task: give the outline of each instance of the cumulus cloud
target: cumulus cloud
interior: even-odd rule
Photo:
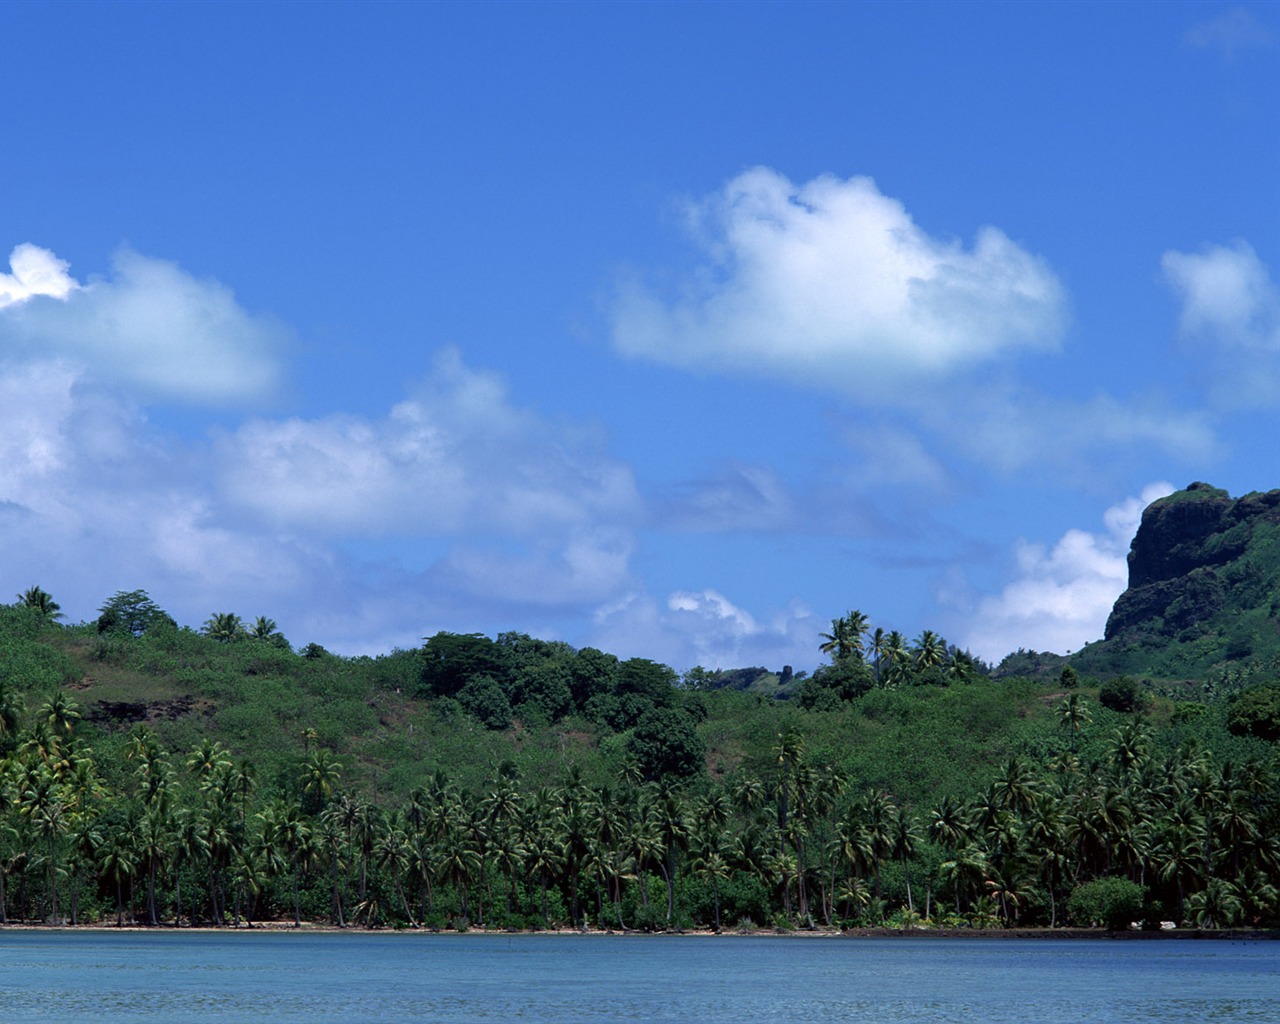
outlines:
[[[1216,51],[1229,62],[1234,60],[1239,51],[1270,48],[1275,42],[1275,35],[1243,6],[1234,6],[1216,17],[1196,24],[1187,30],[1184,37],[1187,44],[1197,48]]]
[[[982,658],[994,662],[1018,647],[1066,653],[1102,637],[1106,620],[1114,603],[1127,584],[1127,552],[1138,527],[1144,507],[1175,490],[1167,481],[1146,486],[1139,497],[1132,497],[1108,509],[1103,515],[1104,531],[1095,533],[1077,529],[1068,530],[1052,547],[1020,540],[1015,551],[1017,577],[1003,588],[999,595],[982,598],[970,615],[960,642]]]
[[[580,529],[598,521],[626,522],[638,516],[639,501],[630,469],[606,456],[593,434],[549,422],[511,403],[499,376],[466,368],[456,350],[442,353],[430,378],[380,420],[338,414],[320,419],[256,420],[223,437],[219,444],[219,477],[224,495],[242,509],[280,528],[317,530],[332,534],[409,535],[497,528],[521,536],[541,535],[548,530]]]
[[[0,560],[14,588],[38,583],[54,594],[70,616],[88,617],[114,590],[144,587],[181,622],[196,626],[215,610],[271,615],[296,643],[315,640],[344,653],[384,651],[440,629],[510,628],[514,622],[552,636],[565,619],[587,622],[594,608],[637,586],[628,569],[634,542],[629,527],[638,502],[628,469],[604,456],[595,433],[552,422],[511,403],[497,376],[469,370],[448,352],[429,379],[383,420],[257,421],[211,442],[193,442],[164,434],[116,390],[93,383],[83,366],[65,359],[0,364]],[[381,562],[369,539],[388,534],[412,554]],[[255,502],[245,497],[258,482],[264,494]]]
[[[175,264],[122,249],[114,257],[111,276],[81,284],[68,275],[68,264],[50,251],[28,244],[17,246],[10,259],[12,274],[0,275],[0,355],[11,359],[64,358],[82,367],[89,381],[115,385],[142,399],[174,400],[204,404],[239,403],[264,397],[277,385],[279,353],[288,340],[288,331],[268,317],[250,314],[240,307],[230,289],[216,281],[195,279]]]
[[[66,273],[70,265],[49,251],[25,242],[15,247],[10,256],[11,275],[0,273],[0,308],[17,304],[37,295],[63,299],[79,285]]]
[[[641,592],[632,592],[596,610],[591,643],[624,656],[643,656],[669,664],[681,671],[699,665],[712,669],[758,665],[778,671],[785,665],[807,665],[813,661],[820,625],[806,606],[797,602],[762,617],[751,614],[714,589],[673,591],[663,602]]]
[[[770,168],[755,168],[730,181],[721,193],[692,208],[691,221],[698,229],[704,262],[675,295],[664,297],[637,283],[625,288],[614,311],[613,341],[623,353],[687,367],[747,372],[850,393],[867,400],[889,397],[895,384],[922,376],[933,379],[1021,350],[1043,350],[1055,348],[1066,317],[1064,290],[1048,266],[993,227],[980,228],[971,246],[932,236],[917,226],[901,202],[880,193],[872,179],[821,177],[797,186]]]
[[[1186,253],[1170,250],[1161,258],[1165,279],[1183,302],[1178,328],[1183,338],[1208,350],[1210,354],[1210,397],[1218,406],[1230,408],[1273,407],[1280,392],[1280,293],[1268,270],[1248,243],[1239,239],[1230,246],[1207,246],[1199,253]]]

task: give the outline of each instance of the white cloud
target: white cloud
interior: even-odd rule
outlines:
[[[82,366],[63,359],[0,364],[0,561],[14,591],[37,582],[55,595],[69,616],[87,618],[115,590],[142,587],[182,623],[197,626],[215,610],[271,615],[295,643],[316,640],[342,653],[376,652],[414,643],[436,629],[500,629],[521,623],[552,636],[561,621],[588,621],[593,608],[635,587],[629,568],[638,503],[629,469],[601,455],[598,437],[512,406],[495,376],[468,370],[447,353],[434,375],[385,419],[253,424],[212,444],[186,442],[162,434],[116,392],[90,383]],[[418,554],[380,564],[365,545],[369,539],[390,532]],[[254,443],[284,434],[296,441],[292,448],[278,444],[255,462],[248,457]],[[246,504],[256,473],[277,473],[261,480],[263,502]],[[245,460],[237,477],[226,465],[234,457]]]
[[[630,469],[604,455],[592,434],[546,422],[532,412],[512,406],[499,376],[468,369],[454,350],[442,353],[430,379],[380,421],[338,414],[317,420],[256,420],[223,437],[219,443],[220,483],[229,501],[278,528],[369,535],[413,535],[498,529],[520,536],[542,536],[548,531],[578,530],[598,521],[627,522],[639,516],[639,501]]]
[[[1181,336],[1210,350],[1209,379],[1211,399],[1224,408],[1273,408],[1280,393],[1280,292],[1254,249],[1241,239],[1230,246],[1208,246],[1198,253],[1166,252],[1161,260],[1165,278],[1183,300],[1179,326]]]
[[[1066,317],[1063,289],[1047,265],[991,226],[979,230],[972,246],[930,236],[916,225],[900,201],[882,195],[870,178],[838,179],[827,175],[798,186],[773,170],[758,167],[732,180],[721,193],[694,208],[692,218],[702,232],[704,264],[677,297],[667,300],[636,284],[624,290],[615,311],[613,337],[621,352],[682,366],[754,373],[854,394],[866,400],[891,400],[893,386],[908,379],[937,378],[1016,351],[1055,348]]]
[[[1105,624],[1114,602],[1127,585],[1127,552],[1147,504],[1174,491],[1170,484],[1161,482],[1147,485],[1138,498],[1130,498],[1108,509],[1103,516],[1105,530],[1099,534],[1071,528],[1051,548],[1021,540],[1015,550],[1017,578],[1005,586],[999,595],[982,598],[972,612],[961,635],[961,644],[988,661],[996,662],[1017,647],[1066,653],[1102,637]]]
[[[762,618],[742,609],[714,589],[675,591],[662,603],[643,593],[635,591],[601,607],[596,611],[591,643],[624,657],[640,656],[666,663],[681,671],[699,665],[708,668],[734,668],[757,664],[776,671],[788,664],[804,666],[814,662],[820,625],[804,605],[795,602]]]
[[[57,258],[53,253],[29,243],[24,243],[15,247],[10,256],[11,275],[0,273],[0,308],[23,302],[34,296],[45,296],[63,299],[79,285],[66,273],[70,264]]]
[[[84,368],[87,381],[113,384],[138,397],[210,404],[237,403],[267,396],[276,386],[279,372],[278,354],[289,338],[287,330],[269,318],[250,314],[238,305],[231,290],[216,281],[196,279],[171,262],[152,259],[122,248],[114,257],[112,277],[80,284],[67,274],[68,264],[48,251],[28,244],[17,246],[11,259],[12,275],[0,275],[0,349],[8,358],[65,358]]]
[[[1228,61],[1232,61],[1241,50],[1269,48],[1276,41],[1273,33],[1256,19],[1248,10],[1240,6],[1234,6],[1214,18],[1198,23],[1186,31],[1184,38],[1187,44],[1198,48],[1215,50]]]

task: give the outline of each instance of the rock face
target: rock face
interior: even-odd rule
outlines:
[[[1270,543],[1280,522],[1280,489],[1253,493],[1234,500],[1224,491],[1200,482],[1151,504],[1145,511],[1128,555],[1129,587],[1115,603],[1104,632],[1107,641],[1138,637],[1190,640],[1202,626],[1225,611],[1270,605],[1280,597],[1271,557],[1257,558],[1259,543]]]

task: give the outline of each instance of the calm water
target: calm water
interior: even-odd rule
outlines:
[[[794,939],[767,937],[438,936],[409,934],[148,934],[0,932],[0,1019],[9,1024],[252,1022],[327,1024],[434,1022],[721,1022],[969,1022],[1030,1024],[1172,1022],[1280,1021],[1280,943],[1214,941],[916,940]]]

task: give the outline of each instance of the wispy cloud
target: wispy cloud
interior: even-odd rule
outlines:
[[[880,193],[872,179],[821,177],[798,186],[769,168],[756,168],[731,180],[721,192],[690,209],[702,253],[701,265],[675,292],[664,295],[638,282],[625,287],[614,311],[613,341],[622,353],[681,366],[769,376],[856,396],[865,401],[892,400],[895,389],[911,381],[933,380],[1016,351],[1053,349],[1066,319],[1064,290],[1049,267],[992,226],[981,228],[969,248],[956,240],[933,237],[916,224],[901,202]]]
[[[1268,28],[1257,20],[1248,9],[1242,6],[1233,6],[1216,17],[1196,24],[1187,30],[1184,37],[1186,43],[1197,48],[1215,51],[1228,61],[1233,61],[1240,51],[1269,48],[1275,44],[1275,36]]]
[[[1021,539],[1015,549],[1016,577],[995,596],[982,597],[967,613],[960,643],[992,663],[1019,647],[1065,654],[1102,637],[1106,620],[1115,601],[1127,585],[1127,552],[1147,504],[1174,491],[1166,481],[1145,486],[1139,498],[1129,498],[1105,511],[1103,532],[1070,529],[1051,547]]]
[[[1209,374],[1198,375],[1209,382],[1210,398],[1220,408],[1274,407],[1280,392],[1280,293],[1268,270],[1248,243],[1239,239],[1230,246],[1208,245],[1198,253],[1166,252],[1161,260],[1165,278],[1183,302],[1178,329],[1183,338],[1209,353]]]
[[[120,386],[137,397],[213,405],[254,401],[270,394],[278,382],[280,353],[289,341],[289,332],[272,318],[247,312],[236,301],[230,289],[216,281],[195,279],[175,264],[142,256],[126,248],[115,253],[111,277],[80,283],[68,274],[69,265],[50,251],[26,243],[17,247],[10,258],[11,274],[0,275],[0,340],[10,358],[64,358],[82,367],[90,381]]]
[[[677,488],[664,500],[657,503],[657,514],[662,526],[669,529],[694,532],[770,531],[784,528],[795,523],[796,509],[784,483],[773,469],[764,465],[730,462],[716,475],[687,482]]]

